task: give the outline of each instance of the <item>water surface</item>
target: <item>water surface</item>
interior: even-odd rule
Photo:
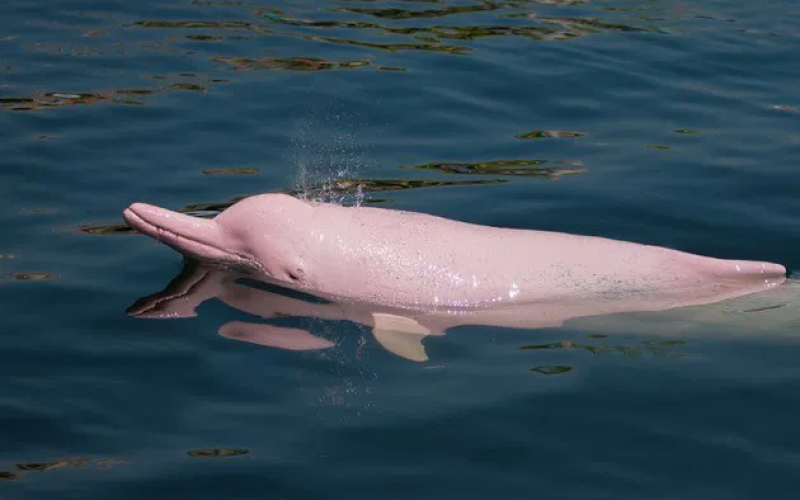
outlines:
[[[203,303],[194,318],[159,321],[126,316],[135,300],[161,290],[183,267],[178,255],[120,227],[122,209],[139,200],[210,217],[245,195],[276,191],[425,212],[483,224],[607,236],[721,257],[772,261],[800,267],[798,168],[800,164],[799,7],[796,2],[631,0],[557,1],[276,1],[201,0],[122,2],[34,0],[0,5],[0,310],[5,341],[0,348],[0,437],[0,498],[350,498],[655,498],[708,499],[792,498],[798,484],[800,391],[797,295],[790,285],[777,293],[698,309],[571,322],[560,329],[520,330],[465,326],[424,342],[429,361],[413,363],[384,350],[367,329],[348,321],[260,319],[213,299]],[[280,350],[225,338],[216,331],[231,320],[306,326],[336,347],[310,352]]]

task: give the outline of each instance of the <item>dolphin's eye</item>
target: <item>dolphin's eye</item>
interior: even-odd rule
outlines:
[[[303,269],[301,268],[297,268],[293,270],[291,269],[287,270],[287,275],[291,281],[297,281],[303,278],[305,273]]]

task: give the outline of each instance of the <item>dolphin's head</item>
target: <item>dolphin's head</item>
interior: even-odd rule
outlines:
[[[198,218],[143,203],[134,203],[124,211],[123,217],[132,228],[165,244],[185,255],[203,262],[258,274],[274,282],[301,288],[308,282],[308,272],[304,263],[309,247],[308,228],[313,209],[310,204],[287,195],[277,194],[266,194],[247,198],[235,204],[213,219]]]

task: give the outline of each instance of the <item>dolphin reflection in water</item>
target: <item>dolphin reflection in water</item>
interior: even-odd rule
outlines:
[[[330,321],[349,321],[369,328],[379,344],[394,354],[411,361],[428,360],[423,341],[428,336],[444,335],[447,330],[464,325],[490,326],[517,329],[561,328],[567,322],[588,330],[623,333],[633,328],[655,334],[675,334],[675,326],[698,325],[722,326],[729,331],[733,324],[749,334],[758,334],[766,319],[771,322],[771,331],[786,331],[787,324],[775,329],[776,311],[791,311],[792,297],[797,297],[800,284],[792,279],[773,289],[744,296],[733,294],[723,287],[716,291],[707,289],[700,295],[687,297],[683,294],[665,293],[628,294],[510,306],[479,310],[450,310],[443,308],[427,311],[400,309],[360,302],[334,302],[256,281],[251,275],[186,259],[182,270],[163,290],[137,300],[127,311],[128,315],[140,318],[170,319],[195,317],[198,306],[212,298],[240,311],[269,320],[273,318],[312,318]],[[227,338],[288,350],[317,350],[333,347],[335,343],[304,330],[265,323],[233,321],[219,327],[219,334]],[[784,312],[778,312],[780,322],[786,323],[787,317]],[[790,312],[789,324],[795,327],[798,323]]]

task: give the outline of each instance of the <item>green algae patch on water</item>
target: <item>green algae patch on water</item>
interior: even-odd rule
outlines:
[[[19,273],[15,273],[11,274],[12,278],[18,281],[48,281],[57,279],[58,275],[54,273],[48,272],[23,272]]]
[[[90,460],[87,458],[65,458],[65,459],[49,462],[40,462],[18,463],[16,464],[16,468],[21,471],[32,472],[44,472],[56,470],[66,467],[85,467]]]
[[[461,14],[466,14],[491,11],[497,10],[504,7],[502,4],[498,4],[488,2],[480,4],[451,6],[440,9],[429,9],[417,11],[397,8],[339,8],[340,11],[367,15],[383,19],[399,20],[410,19],[424,19],[439,18],[452,15]]]
[[[272,57],[256,58],[219,56],[214,58],[214,61],[227,64],[238,70],[250,71],[257,70],[290,71],[318,71],[338,69],[356,69],[362,67],[371,65],[371,62],[366,60],[332,61],[322,59],[314,57],[290,57],[284,58]]]
[[[152,20],[142,20],[134,23],[134,25],[145,28],[172,29],[250,29],[254,27],[254,23],[241,21],[192,21],[188,20],[182,21]]]
[[[241,448],[214,448],[212,449],[207,449],[191,451],[186,452],[188,456],[195,458],[220,458],[238,456],[249,454],[249,450]]]
[[[169,90],[182,91],[194,91],[207,92],[208,89],[202,85],[193,83],[183,82],[180,82],[169,85]]]
[[[100,103],[110,103],[120,105],[144,105],[160,94],[177,91],[208,92],[214,83],[229,83],[229,80],[218,78],[206,79],[194,73],[179,73],[171,75],[150,75],[142,77],[147,79],[162,82],[159,86],[151,88],[128,88],[112,89],[101,92],[50,92],[38,93],[28,96],[0,98],[0,107],[12,111],[25,111],[62,108],[78,105],[86,105]],[[41,135],[39,139],[43,141],[57,136]],[[187,79],[194,79],[194,81],[184,81]]]
[[[423,164],[407,166],[401,166],[401,168],[407,168],[425,170],[432,170],[448,174],[467,175],[527,176],[542,177],[553,179],[566,175],[582,174],[587,169],[580,167],[547,167],[541,166],[550,163],[550,160],[538,159],[518,159],[516,160],[500,160],[471,163],[440,163],[434,162]]]
[[[539,351],[556,350],[579,351],[586,352],[594,356],[607,355],[621,355],[628,358],[651,357],[658,357],[668,359],[682,359],[688,357],[687,353],[673,350],[674,348],[685,346],[687,341],[674,339],[650,339],[634,344],[606,344],[602,342],[577,342],[569,340],[538,344],[523,345],[517,349],[525,351]],[[597,341],[609,340],[608,335],[588,335],[589,339]]]
[[[521,139],[529,139],[552,138],[575,138],[584,137],[585,133],[565,130],[535,130],[530,132],[516,135],[515,137]]]
[[[304,38],[315,41],[355,46],[365,48],[376,49],[391,52],[416,51],[445,53],[457,55],[463,55],[472,52],[472,49],[467,47],[450,45],[444,45],[436,43],[379,43],[362,41],[351,39],[332,37],[324,37],[312,35],[300,35]]]
[[[219,41],[224,39],[225,37],[218,35],[209,35],[191,34],[187,34],[184,38],[195,41]]]
[[[474,4],[450,6],[422,10],[398,8],[346,7],[334,8],[336,12],[348,13],[394,23],[390,25],[383,25],[378,22],[348,19],[304,19],[292,17],[279,12],[259,10],[255,15],[272,22],[286,26],[322,30],[364,30],[408,37],[419,43],[397,43],[385,44],[345,38],[319,36],[303,31],[291,31],[284,34],[321,42],[347,44],[395,52],[407,50],[436,51],[457,54],[466,54],[472,51],[471,47],[441,45],[442,40],[471,41],[488,37],[517,36],[536,41],[568,41],[586,36],[607,33],[639,33],[664,32],[659,28],[640,27],[619,23],[606,22],[592,17],[547,17],[521,10],[521,5],[511,2],[483,2]],[[426,21],[435,22],[448,16],[470,14],[474,17],[492,18],[491,11],[513,10],[498,17],[528,22],[524,24],[499,24],[493,19],[487,23],[457,26],[452,24],[423,25]],[[563,3],[554,0],[546,5],[572,5],[580,2]],[[403,22],[416,22],[411,26],[397,24]]]
[[[205,169],[201,172],[205,175],[253,175],[258,174],[260,170],[257,168],[215,168],[211,169]]]
[[[110,99],[110,95],[104,94],[78,93],[69,93],[47,92],[48,93],[37,94],[29,97],[7,98],[0,98],[0,107],[14,111],[25,111],[36,110],[46,108],[54,108],[75,105],[83,105],[90,104]]]

